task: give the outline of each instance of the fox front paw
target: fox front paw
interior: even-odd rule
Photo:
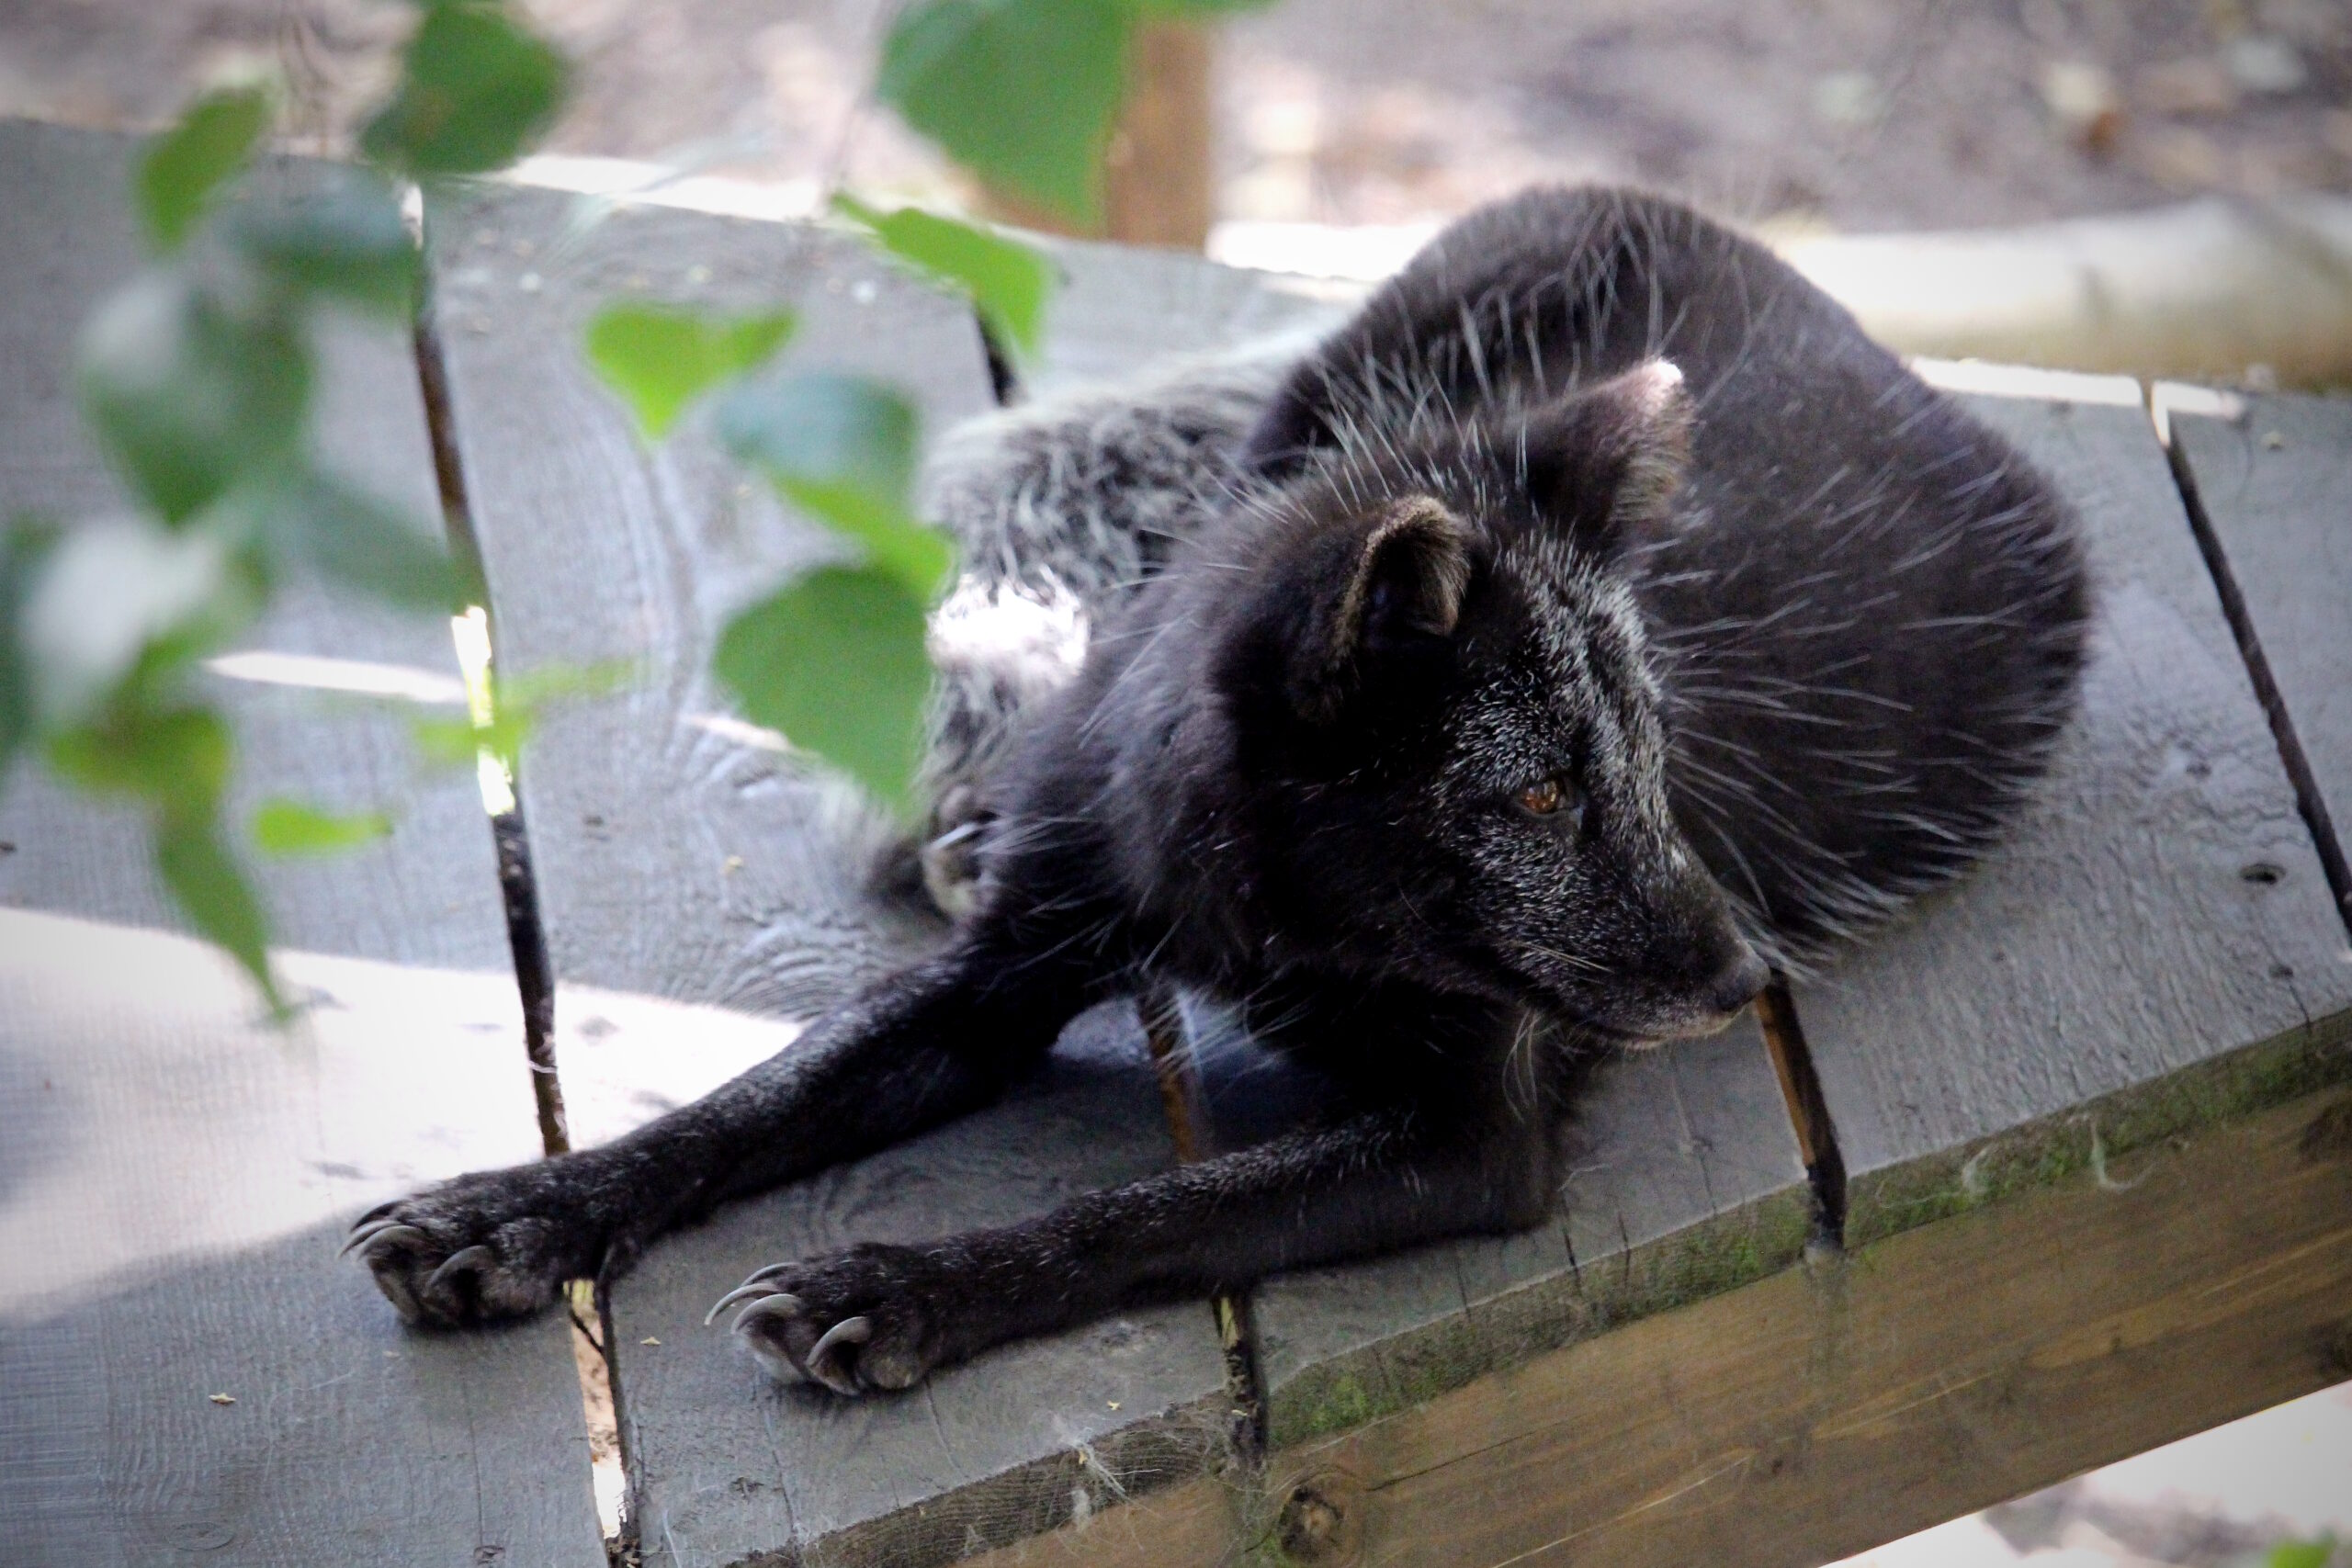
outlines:
[[[379,1288],[406,1321],[413,1325],[463,1326],[526,1315],[555,1301],[565,1280],[594,1271],[601,1248],[588,1236],[588,1228],[543,1166],[467,1176],[425,1192],[379,1205],[356,1220],[343,1249],[368,1267]]]
[[[763,1269],[715,1304],[706,1321],[741,1303],[732,1331],[767,1371],[779,1382],[811,1381],[847,1396],[910,1388],[944,1361],[961,1354],[954,1330],[962,1315],[956,1292],[956,1274],[938,1255],[905,1247],[866,1244],[833,1255]]]

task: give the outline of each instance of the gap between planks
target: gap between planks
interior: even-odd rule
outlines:
[[[554,1051],[554,979],[518,785],[519,758],[511,765],[503,801],[483,795],[525,1030],[525,1046],[544,1156],[570,1153],[571,1142],[560,1069]],[[419,265],[419,293],[412,340],[446,537],[466,585],[469,610],[481,615],[480,639],[452,634],[469,697],[494,704],[492,681],[497,667],[497,634],[457,435],[447,365],[435,307],[433,269]],[[567,1285],[563,1305],[571,1326],[582,1413],[590,1436],[592,1486],[608,1556],[630,1546],[626,1511],[628,1457],[624,1444],[612,1325],[601,1279],[589,1292]],[[592,1334],[582,1314],[582,1305],[598,1316],[600,1332]],[[597,1473],[607,1468],[597,1455],[611,1454],[613,1475]],[[421,260],[427,243],[420,231],[416,244]]]
[[[2198,494],[2194,474],[2158,417],[2155,422],[2194,536],[2214,583],[2342,916],[2352,928],[2352,876],[2230,568]],[[517,807],[491,816],[517,979],[526,1020],[526,1042],[545,1145],[550,1155],[567,1149],[560,1077],[552,1045],[553,984],[533,882],[527,831]],[[1817,1244],[1834,1252],[1843,1246],[1844,1172],[1835,1130],[1804,1039],[1802,1020],[1785,985],[1778,980],[1756,1004],[1790,1122],[1815,1192]],[[1138,1010],[1160,1082],[1169,1127],[1180,1161],[1213,1156],[1196,1068],[1173,994],[1155,990],[1138,998]],[[448,536],[471,582],[482,581],[451,417],[445,370],[429,294],[420,309],[414,345]],[[1252,1472],[1264,1464],[1264,1402],[1247,1293],[1217,1296],[1213,1303],[1238,1413],[1237,1447]],[[583,1402],[593,1413],[611,1409],[619,1393],[611,1371],[609,1319],[604,1342],[581,1359]],[[1025,395],[1012,361],[974,313],[998,402],[1012,407]]]
[[[518,793],[510,787],[502,811],[486,799],[514,971],[525,1019],[525,1042],[544,1151],[550,1156],[570,1151],[568,1125],[553,1046],[553,975],[536,894],[528,840]],[[421,265],[425,244],[419,234],[419,299],[413,335],[413,351],[447,538],[465,579],[470,611],[480,611],[485,631],[480,649],[452,634],[469,694],[481,694],[486,702],[496,666],[496,633],[454,423],[446,362],[435,314],[431,267]]]
[[[1755,1008],[1814,1195],[1815,1233],[1808,1249],[1831,1258],[1842,1252],[1846,1198],[1845,1168],[1821,1085],[1807,1048],[1793,1000],[1779,977]],[[1151,986],[1136,1001],[1159,1079],[1170,1137],[1180,1161],[1189,1163],[1216,1155],[1197,1065],[1182,1010],[1172,990]],[[1212,1303],[1227,1363],[1228,1392],[1237,1405],[1236,1450],[1250,1483],[1262,1483],[1269,1449],[1269,1398],[1260,1363],[1259,1340],[1249,1291],[1216,1295]],[[1015,360],[975,311],[972,321],[985,350],[999,407],[1016,407],[1028,397]]]
[[[1136,1002],[1160,1088],[1162,1103],[1178,1161],[1189,1165],[1217,1154],[1199,1075],[1181,1007],[1172,987],[1148,984]],[[1245,1470],[1254,1474],[1261,1467],[1268,1445],[1268,1399],[1257,1348],[1257,1335],[1249,1290],[1216,1293],[1210,1301],[1225,1360],[1227,1389],[1236,1409],[1232,1434],[1236,1451]]]
[[[1847,1201],[1846,1168],[1822,1085],[1804,1037],[1795,1002],[1784,977],[1777,975],[1753,1003],[1815,1200],[1815,1234],[1808,1247],[1842,1251]]]
[[[2330,1384],[2352,1373],[2352,1322],[2343,1305],[2352,1273],[2352,1093],[2340,1087],[2132,1152],[2112,1183],[2086,1179],[1924,1225],[1544,1354],[1399,1415],[1280,1454],[1238,1489],[1206,1477],[978,1559],[973,1568],[1289,1568],[1580,1562],[1591,1568],[1726,1561],[1793,1568],[1850,1553]],[[2055,1256],[2067,1267],[2035,1269],[2030,1260]],[[2251,1205],[2232,1189],[2251,1172]]]
[[[2242,590],[2204,502],[2185,449],[2176,438],[2157,386],[2143,382],[2143,396],[2196,540],[2258,702],[2267,720],[2285,771],[2330,889],[2338,916],[2352,934],[2352,869],[2264,649]]]

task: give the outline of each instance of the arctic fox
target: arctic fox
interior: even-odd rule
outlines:
[[[459,1324],[535,1311],[570,1277],[611,1277],[650,1240],[724,1201],[810,1173],[972,1109],[1036,1063],[1075,1012],[1152,983],[1194,987],[1234,1002],[1267,1043],[1313,1059],[1342,1096],[1322,1125],[1082,1199],[1022,1225],[776,1264],[728,1295],[738,1334],[769,1370],[850,1393],[909,1387],[936,1365],[1104,1314],[1434,1237],[1530,1226],[1556,1201],[1556,1117],[1592,1053],[1719,1029],[1768,979],[1959,870],[1997,833],[2075,706],[2088,603],[2083,553],[2071,511],[2015,452],[1870,342],[1844,311],[1756,245],[1668,200],[1617,190],[1537,190],[1461,220],[1324,343],[1002,416],[949,445],[931,492],[970,563],[963,599],[1021,597],[1040,617],[1029,644],[949,657],[932,770],[942,818],[929,879],[960,917],[944,952],[868,988],[736,1082],[606,1146],[459,1180],[375,1211],[353,1235],[385,1293],[411,1319]]]

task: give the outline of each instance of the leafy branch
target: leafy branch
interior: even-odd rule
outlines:
[[[268,89],[243,85],[206,94],[140,160],[132,186],[152,262],[86,324],[74,378],[82,414],[140,512],[107,521],[10,520],[0,532],[0,783],[26,754],[74,786],[144,810],[161,879],[199,932],[235,956],[279,1016],[286,1008],[268,960],[269,922],[222,815],[236,753],[232,728],[204,694],[198,669],[250,630],[289,570],[310,571],[382,603],[447,615],[477,600],[433,526],[319,466],[310,435],[319,323],[331,314],[413,326],[420,286],[420,250],[401,206],[407,187],[495,171],[528,150],[563,105],[566,63],[499,0],[421,0],[397,85],[359,136],[360,166],[255,167],[277,108]],[[723,319],[649,301],[612,306],[587,329],[588,361],[628,401],[647,440],[663,439],[691,403],[707,397],[718,438],[783,498],[842,535],[853,559],[809,571],[734,618],[720,636],[714,664],[752,717],[851,773],[881,800],[906,810],[930,673],[922,642],[925,613],[953,573],[951,547],[911,512],[919,433],[911,404],[885,385],[832,373],[762,371],[789,343],[789,311]],[[982,177],[1078,220],[1095,210],[1102,152],[1125,93],[1126,44],[1138,18],[1234,9],[1217,0],[918,0],[899,16],[882,51],[876,91],[911,124]],[[1052,277],[1041,257],[1000,235],[921,210],[881,211],[842,194],[831,211],[917,276],[966,296],[995,341],[1016,355],[1037,350]],[[381,838],[392,820],[276,797],[260,806],[243,836],[266,854],[327,854]],[[469,746],[512,761],[537,703],[567,684],[552,677],[542,693],[511,682],[470,727],[417,726],[424,754],[457,761]]]

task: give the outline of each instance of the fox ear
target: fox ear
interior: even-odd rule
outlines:
[[[1411,496],[1396,501],[1354,527],[1341,531],[1314,565],[1313,609],[1297,630],[1288,684],[1293,704],[1302,716],[1317,722],[1332,720],[1361,684],[1366,665],[1414,647],[1450,638],[1456,627],[1472,572],[1467,527],[1433,497]]]
[[[1653,359],[1629,371],[1562,398],[1530,413],[1518,432],[1517,456],[1530,499],[1588,551],[1603,558],[1614,557],[1643,527],[1663,516],[1688,463],[1694,411],[1680,369],[1666,359]]]

